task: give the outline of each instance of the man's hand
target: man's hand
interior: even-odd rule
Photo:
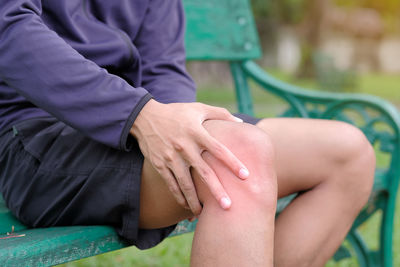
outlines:
[[[167,185],[179,204],[188,208],[197,216],[201,211],[201,207],[190,172],[190,168],[195,169],[200,175],[202,179],[222,208],[227,209],[231,206],[231,201],[215,173],[203,159],[201,155],[203,151],[207,151],[227,165],[239,178],[246,179],[249,175],[247,168],[223,145],[209,134],[202,124],[204,121],[214,119],[218,120],[241,121],[222,108],[214,107],[199,103],[184,103],[162,104],[151,99],[143,108],[133,124],[130,132],[137,139],[142,152],[164,179]]]

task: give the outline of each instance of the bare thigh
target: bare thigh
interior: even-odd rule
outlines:
[[[362,133],[357,129],[343,122],[335,121],[307,119],[285,118],[273,118],[271,119],[264,119],[256,125],[262,129],[269,135],[273,143],[276,157],[276,170],[278,178],[278,196],[281,197],[297,192],[311,189],[321,183],[328,177],[332,177],[332,172],[335,172],[335,167],[345,163],[357,150],[352,148],[364,145],[355,143],[354,140],[360,143],[367,142]]]
[[[159,228],[169,226],[194,215],[190,210],[184,208],[178,204],[160,175],[152,166],[150,162],[145,159],[142,172],[142,176],[140,200],[140,214],[139,227],[152,229],[153,228]]]

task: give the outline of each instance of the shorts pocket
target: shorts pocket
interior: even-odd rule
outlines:
[[[13,130],[14,136],[18,137],[21,141],[25,150],[30,154],[36,158],[37,160],[42,161],[45,154],[51,146],[54,141],[65,126],[64,124],[60,123],[55,119],[51,117],[47,118],[34,119],[23,121],[13,126]]]

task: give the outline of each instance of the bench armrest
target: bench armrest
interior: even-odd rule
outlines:
[[[388,188],[396,192],[399,184],[400,170],[400,115],[397,109],[391,104],[384,100],[374,96],[362,94],[333,93],[309,90],[296,86],[291,85],[274,78],[252,61],[240,62],[240,68],[248,79],[252,80],[266,90],[283,99],[288,103],[289,107],[287,111],[281,116],[326,119],[334,119],[344,121],[353,124],[362,130],[373,145],[379,145],[376,149],[382,152],[390,154],[390,162],[387,167],[387,171],[390,176]]]

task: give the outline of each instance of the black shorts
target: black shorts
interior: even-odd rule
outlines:
[[[27,120],[19,123],[0,135],[0,186],[1,192],[9,208],[20,221],[29,226],[38,227],[80,225],[110,225],[115,227],[120,235],[130,243],[142,249],[150,248],[158,244],[174,230],[175,225],[166,228],[149,230],[138,229],[141,174],[143,162],[143,157],[137,144],[134,144],[130,153],[114,149],[87,138],[72,128],[51,117],[44,117]],[[236,114],[245,121],[255,124],[258,120],[242,114]]]

